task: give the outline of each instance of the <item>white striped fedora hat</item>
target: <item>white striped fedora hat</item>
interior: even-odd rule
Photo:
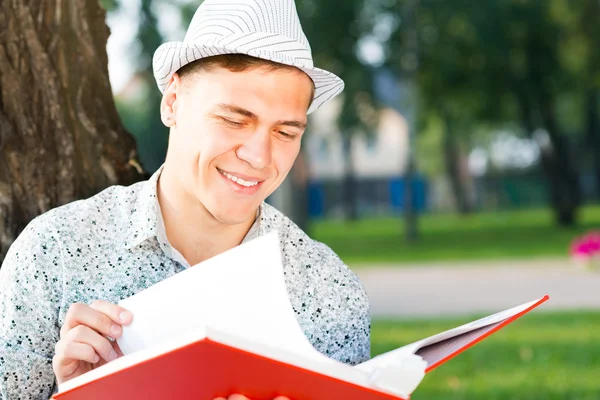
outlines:
[[[203,58],[218,55],[235,53],[248,55],[299,68],[313,80],[315,88],[314,100],[307,113],[313,112],[326,102],[342,92],[345,83],[333,73],[314,67],[310,46],[301,26],[295,5],[293,0],[205,0],[198,8],[191,22],[183,42],[169,42],[162,45],[156,50],[153,59],[154,76],[161,92],[165,89],[174,73],[184,65]]]

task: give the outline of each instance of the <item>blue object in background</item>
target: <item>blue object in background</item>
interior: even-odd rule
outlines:
[[[402,212],[404,209],[404,202],[405,186],[406,182],[404,178],[400,177],[390,179],[389,184],[390,203],[394,212]],[[413,198],[412,207],[418,212],[422,212],[426,210],[426,192],[427,186],[425,181],[421,176],[416,176],[412,181],[412,200]]]
[[[364,179],[355,181],[358,207],[358,213],[360,217],[368,217],[373,215],[392,214],[401,213],[404,209],[404,195],[405,181],[403,177],[393,177],[388,178]],[[308,197],[309,217],[314,219],[325,218],[329,217],[334,210],[338,211],[343,208],[344,198],[343,182],[338,180],[333,181],[311,181],[308,185]],[[413,206],[417,212],[424,212],[427,207],[427,183],[421,176],[417,176],[412,180],[413,194]]]
[[[308,186],[308,190],[309,216],[315,218],[320,218],[324,216],[325,212],[325,200],[324,185],[320,182],[309,182]]]

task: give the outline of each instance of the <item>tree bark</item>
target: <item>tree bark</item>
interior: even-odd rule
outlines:
[[[109,30],[105,23],[105,13],[97,0],[4,0],[0,14],[0,261],[2,261],[10,245],[26,225],[37,215],[74,200],[88,197],[113,184],[130,184],[145,177],[137,156],[135,140],[122,126],[114,102],[108,77],[106,46]]]

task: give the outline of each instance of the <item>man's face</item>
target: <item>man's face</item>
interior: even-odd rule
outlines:
[[[201,71],[183,82],[176,76],[172,85],[165,93],[167,100],[171,95],[173,115],[177,125],[171,131],[167,162],[172,169],[177,171],[176,182],[172,183],[180,194],[186,197],[184,204],[197,204],[204,207],[219,222],[227,224],[238,224],[254,219],[257,208],[282,182],[290,170],[298,154],[307,119],[306,114],[312,95],[312,82],[308,76],[299,71],[279,70],[271,71],[261,68],[238,72],[216,67],[208,71]]]

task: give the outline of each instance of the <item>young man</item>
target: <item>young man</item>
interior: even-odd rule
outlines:
[[[117,337],[134,316],[115,303],[200,262],[272,230],[278,230],[289,297],[306,336],[319,351],[342,362],[354,364],[367,360],[370,354],[370,323],[368,299],[358,279],[328,247],[311,239],[286,217],[264,202],[285,178],[298,154],[308,115],[343,90],[343,82],[331,73],[313,67],[309,45],[301,29],[293,0],[205,0],[195,15],[184,42],[163,44],[157,51],[153,61],[158,85],[162,92],[161,119],[171,130],[165,164],[147,181],[127,187],[112,186],[94,197],[51,210],[30,223],[11,247],[0,272],[0,399],[48,398],[57,385],[119,357],[119,348],[106,337]]]

